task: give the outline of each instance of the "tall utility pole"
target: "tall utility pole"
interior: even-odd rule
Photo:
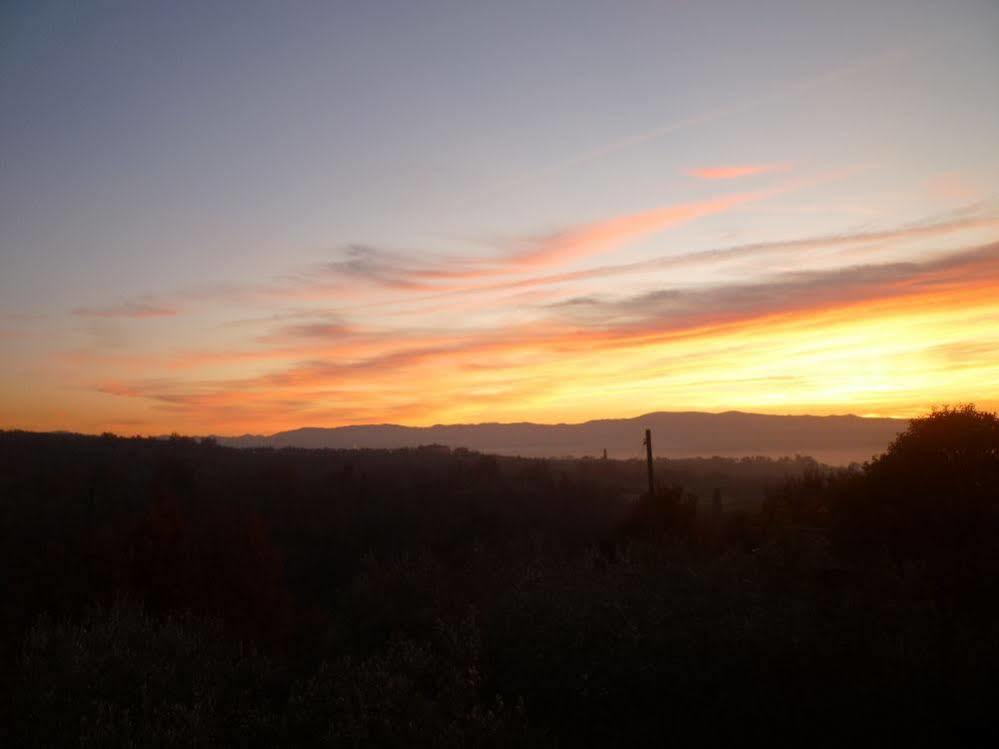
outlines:
[[[646,446],[647,460],[648,487],[649,495],[652,498],[655,494],[654,481],[652,447],[651,430],[646,428],[645,433],[644,445]]]

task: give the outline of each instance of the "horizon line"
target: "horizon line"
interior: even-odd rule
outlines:
[[[134,438],[168,439],[172,436],[203,438],[237,439],[247,437],[268,438],[287,433],[308,430],[331,431],[353,428],[388,427],[417,430],[423,430],[444,427],[511,426],[540,426],[544,427],[579,426],[600,422],[617,421],[630,421],[660,415],[695,415],[712,416],[735,415],[760,416],[780,418],[811,418],[815,419],[848,418],[871,420],[910,421],[919,416],[890,416],[875,414],[839,413],[824,414],[802,413],[771,413],[733,409],[719,411],[684,410],[680,411],[658,410],[631,416],[596,418],[573,422],[496,421],[457,422],[416,425],[393,422],[374,422],[358,424],[344,424],[333,426],[314,426],[310,425],[281,429],[271,433],[256,433],[246,432],[239,434],[208,433],[202,434],[183,434],[178,432],[121,434],[108,429],[98,431],[80,431],[65,429],[40,430],[16,427],[0,427],[0,432],[23,432],[33,434],[61,434],[87,436],[100,436],[110,433],[117,437]],[[926,415],[940,407],[932,407],[923,411]]]

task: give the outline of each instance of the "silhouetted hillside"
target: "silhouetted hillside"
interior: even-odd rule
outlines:
[[[8,582],[0,604],[0,719],[6,746],[192,746],[579,747],[750,744],[829,746],[906,743],[990,747],[999,735],[994,700],[999,674],[999,417],[964,406],[916,419],[877,459],[836,470],[808,458],[660,459],[654,463],[655,491],[647,492],[644,460],[511,458],[437,446],[386,450],[233,449],[207,440],[0,432],[0,564]]]
[[[282,432],[269,436],[247,436],[219,439],[222,444],[239,447],[366,448],[402,448],[434,443],[500,454],[531,456],[598,456],[605,448],[611,458],[630,458],[641,454],[640,436],[645,428],[652,428],[657,456],[675,457],[703,455],[733,456],[806,454],[833,466],[864,460],[884,449],[907,425],[907,420],[845,416],[787,416],[729,412],[718,414],[691,412],[659,412],[628,419],[595,420],[579,424],[491,423],[410,427],[395,425],[366,425],[331,428],[305,428]]]

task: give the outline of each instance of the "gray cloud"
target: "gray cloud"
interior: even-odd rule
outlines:
[[[174,316],[178,314],[178,310],[172,306],[135,301],[128,301],[102,307],[78,307],[72,311],[74,315],[90,318],[149,318]]]
[[[606,298],[584,297],[553,305],[549,309],[576,324],[601,328],[625,326],[648,327],[698,324],[736,319],[763,314],[813,309],[829,305],[900,296],[952,283],[956,275],[963,280],[999,273],[999,242],[957,252],[925,263],[897,263],[877,265],[861,265],[829,271],[785,273],[757,283],[704,287],[696,289],[664,289],[624,298]]]

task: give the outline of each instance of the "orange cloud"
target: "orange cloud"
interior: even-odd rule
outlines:
[[[692,168],[684,171],[684,175],[704,180],[728,180],[769,173],[790,171],[791,165],[784,164],[739,165]]]
[[[998,243],[923,264],[894,264],[788,276],[755,284],[687,292],[645,295],[604,306],[592,317],[563,314],[562,307],[532,324],[426,335],[418,331],[394,331],[333,345],[314,342],[269,363],[270,370],[236,378],[198,379],[153,377],[131,382],[110,379],[99,388],[102,393],[144,404],[151,422],[192,431],[272,431],[304,424],[329,425],[387,420],[408,423],[489,420],[558,420],[626,415],[661,408],[755,408],[823,412],[842,410],[845,401],[865,411],[905,415],[932,402],[964,397],[970,387],[981,400],[999,399],[999,391],[981,384],[999,382],[999,359],[990,354],[999,315],[999,247]],[[974,346],[975,358],[955,357]]]

